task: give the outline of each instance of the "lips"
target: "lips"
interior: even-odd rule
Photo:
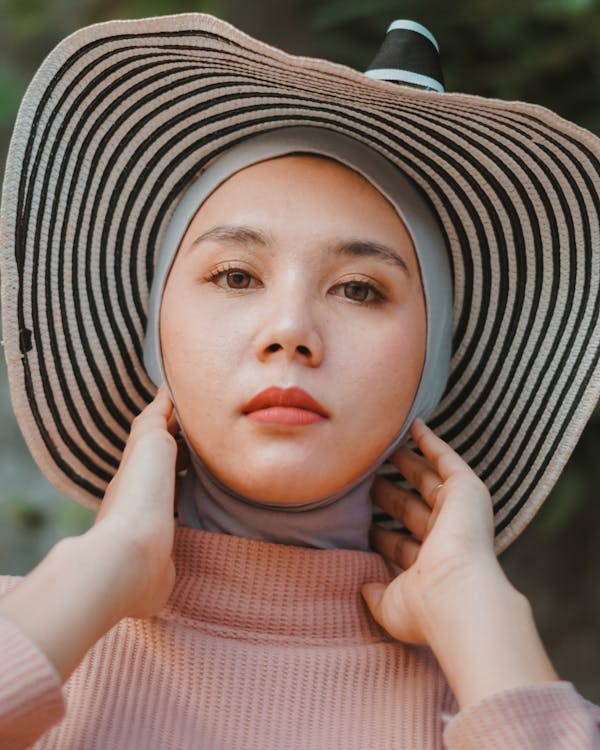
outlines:
[[[269,387],[255,396],[242,408],[242,412],[254,421],[298,425],[311,424],[330,418],[327,410],[303,389],[294,387],[284,389],[277,387]]]

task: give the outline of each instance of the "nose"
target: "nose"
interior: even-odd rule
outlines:
[[[259,360],[265,362],[275,357],[300,362],[311,367],[318,367],[322,361],[324,352],[322,333],[319,329],[313,303],[299,295],[288,294],[271,304],[263,319],[260,330],[256,338],[256,353]]]

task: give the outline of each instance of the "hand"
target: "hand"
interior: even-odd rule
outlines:
[[[528,684],[558,679],[537,632],[529,603],[507,580],[495,557],[493,543],[493,517],[490,497],[485,487],[460,457],[419,420],[415,420],[410,433],[423,453],[423,458],[405,449],[398,451],[392,461],[419,494],[404,490],[383,479],[377,479],[373,493],[375,502],[412,532],[412,537],[380,528],[374,530],[373,545],[387,558],[399,564],[405,570],[387,585],[374,583],[363,586],[363,595],[375,620],[392,635],[402,641],[429,645],[436,657],[461,708],[501,691]]]
[[[175,571],[171,555],[174,536],[174,512],[173,505],[177,449],[173,434],[176,428],[172,405],[166,392],[160,389],[153,401],[134,421],[119,470],[109,486],[93,527],[81,536],[67,537],[58,542],[38,565],[10,591],[0,599],[0,616],[16,624],[48,657],[63,680],[67,679],[85,654],[101,637],[125,616],[148,618],[163,608],[174,585]]]
[[[169,597],[175,581],[175,571],[172,556],[174,533],[174,494],[177,447],[174,437],[177,427],[172,404],[166,391],[161,386],[154,399],[134,420],[118,472],[108,486],[94,525],[90,533],[110,540],[111,550],[106,554],[123,554],[123,565],[131,582],[129,599],[125,606],[125,615],[142,618],[149,617],[161,610]]]
[[[486,585],[497,580],[500,585],[508,584],[495,557],[493,543],[493,517],[490,497],[486,487],[458,455],[420,420],[414,420],[410,433],[425,457],[403,448],[396,452],[391,461],[419,494],[400,488],[382,477],[376,479],[372,492],[374,502],[408,529],[411,535],[396,532],[379,527],[373,527],[372,544],[382,555],[405,570],[389,584],[367,584],[363,589],[363,595],[375,619],[392,635],[402,641],[413,643],[429,643],[436,620],[445,621],[447,608],[466,607],[465,588],[471,585],[476,589],[485,576]]]

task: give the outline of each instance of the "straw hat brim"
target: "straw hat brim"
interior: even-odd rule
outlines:
[[[4,339],[13,405],[30,450],[46,475],[60,490],[87,506],[96,507],[119,463],[131,420],[152,397],[154,390],[141,364],[149,288],[157,246],[179,195],[203,166],[227,148],[252,134],[286,126],[311,125],[340,132],[370,145],[406,173],[426,196],[443,229],[452,258],[455,302],[453,355],[448,389],[430,424],[466,459],[489,488],[494,502],[497,550],[505,548],[527,524],[552,488],[597,401],[600,387],[599,348],[600,145],[597,137],[541,107],[459,94],[426,92],[379,81],[331,62],[287,55],[208,15],[189,14],[109,23],[84,28],[63,41],[44,62],[27,91],[16,124],[6,168],[1,220]]]

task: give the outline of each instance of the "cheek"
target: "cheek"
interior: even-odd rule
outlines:
[[[160,318],[160,329],[162,353],[165,366],[171,365],[169,375],[174,379],[181,379],[186,376],[193,377],[189,367],[198,368],[197,375],[201,376],[205,367],[217,366],[220,352],[227,343],[224,326],[220,325],[218,317],[199,293],[195,286],[175,274],[169,281],[163,296]]]
[[[191,319],[189,324],[181,327],[165,327],[162,339],[162,349],[167,379],[180,409],[196,406],[202,403],[211,404],[227,387],[227,379],[231,377],[231,370],[235,368],[234,355],[236,350],[235,343],[232,339],[212,327],[195,325]]]
[[[398,432],[412,405],[420,381],[425,353],[425,325],[416,316],[410,325],[384,327],[367,341],[363,339],[363,356],[347,366],[354,368],[355,376],[352,380],[352,402],[360,406],[353,412],[361,423],[359,429],[367,430],[379,449],[384,449]]]
[[[237,407],[247,399],[248,394],[240,381],[240,373],[244,371],[244,353],[248,351],[250,316],[246,315],[241,320],[222,309],[215,312],[214,306],[202,304],[197,295],[187,295],[179,291],[175,307],[171,304],[173,300],[165,295],[161,320],[161,336],[164,365],[168,383],[185,433],[198,453],[210,464],[210,457],[227,455],[230,444],[232,427]]]

